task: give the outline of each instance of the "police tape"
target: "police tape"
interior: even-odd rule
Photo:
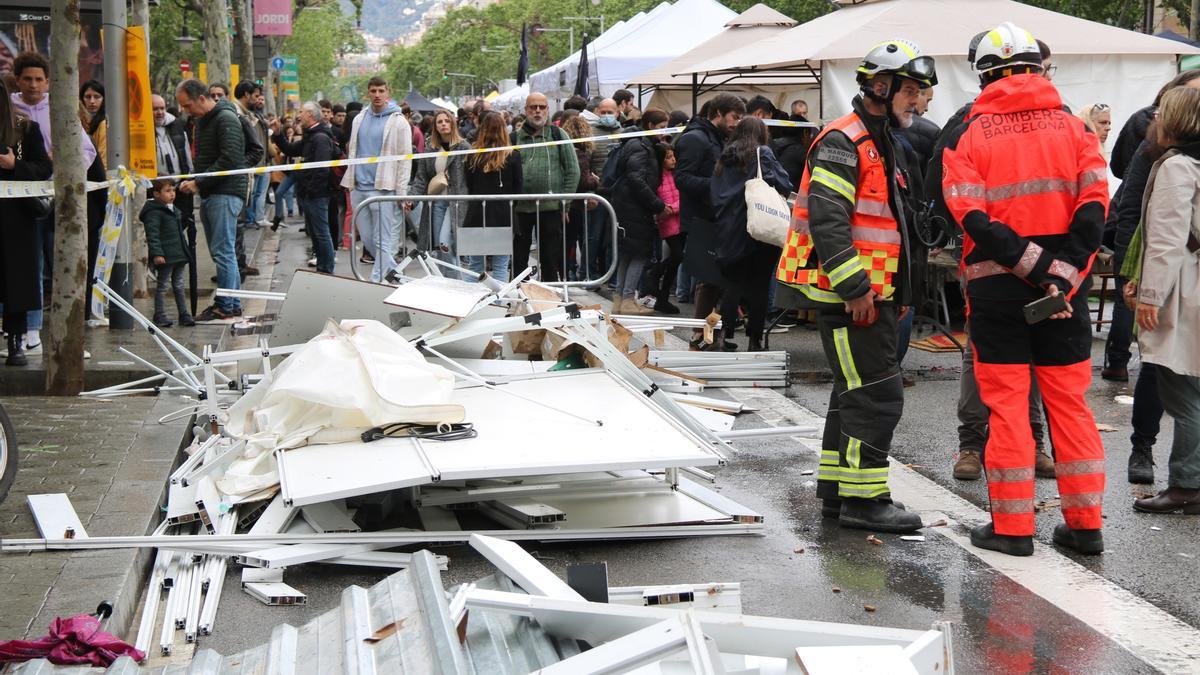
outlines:
[[[605,140],[623,140],[640,137],[678,134],[684,131],[684,126],[659,129],[601,135],[578,139],[568,139],[498,147],[416,153],[398,155],[329,160],[317,162],[295,162],[286,164],[209,172],[166,175],[154,180],[169,179],[177,182],[199,178],[252,175],[313,169],[345,167],[361,165],[480,154],[487,152],[523,150]],[[0,199],[54,196],[53,181],[0,181]],[[809,122],[796,122],[788,120],[764,120],[764,125],[789,128],[819,128],[817,124]],[[87,183],[87,191],[111,188],[118,179]],[[144,182],[150,180],[140,175],[134,175],[135,179]]]

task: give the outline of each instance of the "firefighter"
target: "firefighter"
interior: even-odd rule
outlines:
[[[985,35],[977,48],[975,66],[984,88],[967,118],[965,131],[945,153],[943,187],[946,205],[964,230],[962,276],[965,281],[977,381],[982,400],[990,410],[990,432],[984,455],[993,522],[972,529],[973,545],[1013,555],[1033,554],[1035,450],[1029,423],[1030,362],[1041,388],[1055,449],[1057,478],[1065,522],[1054,529],[1053,542],[1084,554],[1102,553],[1101,502],[1105,479],[1102,443],[1084,396],[1091,381],[1091,339],[1088,321],[1089,269],[1100,244],[1108,203],[1106,166],[1094,137],[1066,110],[1054,85],[1041,75],[1043,66],[1037,42],[1027,30],[1005,22]],[[1065,296],[1065,308],[1042,321],[1027,323],[1025,305],[1048,296]]]
[[[891,500],[888,484],[888,451],[903,408],[902,380],[896,357],[899,309],[912,304],[904,204],[909,182],[891,129],[910,126],[922,90],[936,85],[935,62],[910,41],[897,39],[875,45],[856,69],[861,92],[852,102],[853,111],[826,126],[813,142],[798,190],[791,229],[776,271],[777,280],[799,290],[807,307],[818,310],[818,329],[834,380],[825,427],[817,493],[823,501],[823,516],[838,518],[840,526],[887,532],[912,532],[922,527],[921,518]]]

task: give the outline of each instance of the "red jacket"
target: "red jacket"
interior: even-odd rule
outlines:
[[[955,146],[945,152],[943,188],[947,206],[965,231],[963,273],[971,297],[994,299],[1032,299],[1044,294],[1043,288],[1052,283],[1071,295],[1087,284],[1090,266],[1101,240],[1108,204],[1107,169],[1094,137],[1084,127],[1082,121],[1064,111],[1060,95],[1049,80],[1033,74],[1007,77],[986,86],[967,119],[967,127]]]

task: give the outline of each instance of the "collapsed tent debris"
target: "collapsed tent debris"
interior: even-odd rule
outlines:
[[[476,535],[469,541],[498,571],[475,582],[444,589],[435,556],[425,550],[412,554],[412,564],[367,590],[354,585],[343,590],[340,605],[299,628],[284,623],[273,628],[269,643],[226,657],[210,649],[199,650],[190,664],[144,670],[126,656],[115,661],[106,674],[185,672],[199,674],[237,672],[248,675],[285,672],[360,673],[612,673],[644,668],[660,673],[726,673],[845,672],[818,667],[869,654],[872,671],[940,675],[954,673],[950,625],[940,621],[927,632],[742,615],[739,585],[718,583],[640,588],[609,588],[602,577],[607,602],[590,601],[513,543]],[[15,667],[14,675],[67,673],[41,659]]]

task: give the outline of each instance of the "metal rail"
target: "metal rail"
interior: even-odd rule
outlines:
[[[600,278],[577,281],[544,281],[540,283],[565,289],[570,287],[594,288],[603,284],[615,274],[617,266],[616,250],[619,243],[619,225],[613,205],[605,198],[593,193],[580,193],[546,194],[469,195],[385,195],[370,197],[362,201],[354,211],[352,218],[352,241],[363,241],[359,238],[358,218],[372,204],[389,202],[399,204],[411,202],[419,204],[438,202],[509,202],[510,220],[516,220],[512,216],[513,202],[541,202],[546,201],[561,202],[561,213],[566,214],[568,201],[593,200],[608,212],[611,224],[610,239],[612,259],[606,271]],[[459,235],[465,231],[475,233],[481,230],[494,229],[512,230],[510,226],[488,226],[485,209],[483,226],[463,226],[455,228],[455,242],[459,241]],[[581,252],[585,261],[590,259],[590,248],[587,241],[588,210],[585,209]],[[568,258],[566,227],[564,222],[561,250],[561,271],[566,274]],[[358,268],[358,258],[352,247],[349,255],[351,271],[355,279],[365,280]],[[402,224],[398,224],[400,231],[400,250],[408,255],[407,239]],[[540,211],[535,229],[539,244],[538,255],[539,261],[544,252],[541,247],[540,216]],[[382,237],[377,227],[374,245],[376,255],[381,255]],[[515,255],[510,246],[494,253],[485,253],[477,255]],[[524,270],[524,261],[512,264],[515,270]],[[424,251],[427,255],[434,256],[435,251]]]

